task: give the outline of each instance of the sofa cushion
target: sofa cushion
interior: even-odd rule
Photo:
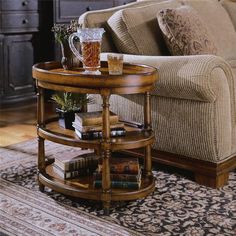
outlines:
[[[218,1],[214,0],[201,0],[197,1],[189,0],[179,0],[185,5],[189,5],[193,7],[197,11],[201,18],[207,26],[211,31],[217,48],[217,54],[227,60],[231,60],[236,59],[236,32],[232,23],[231,19],[226,11]]]
[[[231,20],[234,26],[234,27],[236,31],[236,0],[225,0],[221,1],[222,6],[225,8],[228,13]]]
[[[181,5],[175,1],[166,1],[164,2],[148,5],[144,7],[131,8],[125,9],[118,11],[111,16],[107,22],[110,28],[116,46],[120,52],[129,54],[150,55],[166,55],[168,54],[161,31],[156,22],[156,16],[157,12],[163,9],[170,7],[177,7]]]
[[[192,7],[187,6],[183,6],[178,8],[172,9],[166,9],[162,10],[157,14],[158,22],[164,36],[167,45],[172,55],[191,55],[212,54],[216,54],[217,50],[213,40],[209,33],[209,31],[206,27],[197,13]]]

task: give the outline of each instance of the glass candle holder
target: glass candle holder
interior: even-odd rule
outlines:
[[[119,54],[111,53],[113,54],[108,54],[107,56],[108,66],[108,70],[110,75],[121,75],[123,72],[123,54]]]

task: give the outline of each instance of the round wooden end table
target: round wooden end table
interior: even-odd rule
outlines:
[[[102,75],[93,75],[83,74],[83,68],[75,68],[71,70],[64,70],[59,62],[48,62],[37,64],[33,66],[33,78],[35,78],[38,91],[37,119],[38,143],[38,181],[40,190],[43,191],[45,186],[69,196],[77,197],[87,199],[99,200],[103,202],[104,213],[108,214],[111,201],[133,200],[144,197],[154,191],[155,187],[155,179],[152,174],[151,146],[154,141],[154,135],[151,126],[151,108],[150,93],[158,76],[157,70],[153,67],[144,65],[124,64],[123,75],[109,75],[108,70],[107,62],[102,62],[100,70]],[[60,128],[57,122],[53,122],[45,117],[45,89],[59,91],[92,94],[100,94],[103,102],[102,107],[103,125],[102,138],[93,140],[82,140],[78,138],[74,131]],[[45,158],[45,152],[44,141],[49,140],[57,143],[76,147],[93,149],[101,155],[103,172],[102,175],[102,189],[94,188],[92,176],[80,177],[74,180],[65,180],[57,176],[53,171],[52,164],[48,163]],[[110,137],[109,108],[109,99],[111,94],[136,94],[138,93],[144,94],[144,128],[127,131],[125,137]],[[130,149],[145,148],[144,169],[142,172],[141,186],[138,190],[126,189],[115,189],[111,188],[109,160],[112,152],[122,150]],[[86,189],[83,184],[86,184]]]

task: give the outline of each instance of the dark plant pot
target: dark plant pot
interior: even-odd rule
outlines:
[[[62,109],[56,108],[56,113],[58,114],[59,118],[59,120],[58,121],[60,126],[66,129],[74,130],[74,127],[72,126],[72,122],[74,122],[75,118],[75,113],[79,111],[69,111],[69,112],[61,110]]]

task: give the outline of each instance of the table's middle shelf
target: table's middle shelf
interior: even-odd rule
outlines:
[[[50,122],[46,122],[46,127],[38,127],[38,135],[42,138],[58,143],[76,147],[95,149],[99,150],[101,143],[102,139],[83,140],[78,137],[73,130],[64,129],[59,126],[57,121]],[[111,143],[111,151],[126,149],[131,149],[143,147],[147,145],[151,145],[154,140],[154,136],[153,131],[148,131],[136,128],[125,126],[126,132],[124,136],[117,137],[113,137],[110,139]]]

